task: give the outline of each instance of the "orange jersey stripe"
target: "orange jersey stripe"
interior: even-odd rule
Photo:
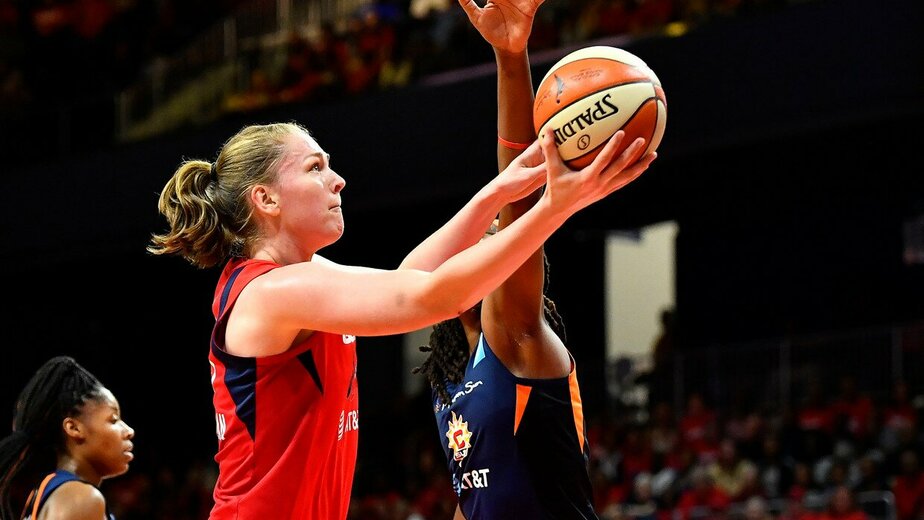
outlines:
[[[514,435],[516,434],[521,420],[526,408],[532,387],[530,386],[516,384],[516,403],[514,427]]]
[[[584,434],[584,420],[582,403],[577,379],[576,375],[576,371],[573,370],[569,376],[569,383],[572,407],[577,433],[577,437],[579,441],[581,450],[583,453],[585,439]]]

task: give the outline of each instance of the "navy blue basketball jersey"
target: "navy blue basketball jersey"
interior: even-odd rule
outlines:
[[[38,513],[51,494],[63,484],[72,481],[78,481],[93,485],[81,479],[75,474],[65,470],[59,469],[54,472],[46,476],[38,488],[34,490],[27,501],[26,510],[30,513],[23,515],[23,520],[34,520],[38,517]],[[115,520],[115,516],[109,512],[107,507],[105,520]]]
[[[470,359],[462,383],[446,385],[452,404],[443,404],[434,389],[433,395],[434,409],[440,439],[463,514],[469,520],[487,520],[596,519],[588,470],[589,455],[581,401],[573,360],[571,373],[566,377],[550,379],[530,379],[515,377],[497,358],[482,335]]]

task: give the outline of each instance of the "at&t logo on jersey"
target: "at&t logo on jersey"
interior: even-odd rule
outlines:
[[[338,441],[342,440],[344,433],[357,430],[358,428],[358,410],[350,410],[348,413],[342,410],[339,418],[338,433]]]
[[[216,434],[219,441],[224,441],[227,429],[227,425],[225,415],[222,413],[215,413],[216,423]]]
[[[491,469],[485,468],[463,473],[460,478],[453,474],[453,487],[457,495],[460,496],[463,490],[479,489],[488,487],[488,475]]]
[[[453,458],[458,463],[466,457],[471,446],[471,439],[472,433],[468,430],[468,426],[461,415],[457,417],[455,412],[451,412],[452,419],[449,422],[449,428],[445,436],[449,439],[448,445],[454,452]]]

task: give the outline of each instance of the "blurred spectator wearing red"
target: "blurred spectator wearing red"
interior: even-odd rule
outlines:
[[[702,462],[711,461],[717,450],[715,439],[718,427],[716,413],[705,404],[702,394],[693,392],[687,399],[687,407],[680,423],[681,441],[688,445]]]
[[[724,513],[728,508],[731,502],[730,497],[715,484],[707,471],[704,467],[699,466],[694,468],[690,476],[691,480],[691,487],[682,493],[676,507],[676,511],[680,516],[680,520],[688,520],[702,518],[709,518]]]
[[[921,470],[918,453],[909,449],[902,451],[900,459],[901,473],[894,478],[891,488],[894,495],[898,520],[918,520],[924,517],[924,474]]]
[[[855,498],[851,490],[845,486],[838,486],[831,495],[827,510],[818,516],[818,520],[868,520],[867,514],[857,507],[855,503]]]

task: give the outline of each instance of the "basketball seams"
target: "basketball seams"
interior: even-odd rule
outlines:
[[[647,83],[655,87],[657,86],[650,80],[640,80],[636,81],[628,81],[616,84],[612,84],[594,91],[590,91],[578,98],[564,105],[556,105],[557,109],[550,114],[539,126],[540,129],[546,125],[550,119],[551,119],[557,114],[568,109],[570,107],[581,102],[585,99],[596,95],[607,90],[628,85]],[[651,98],[647,98],[642,103],[646,102]]]
[[[657,115],[651,138],[648,142],[645,152],[646,155],[658,148],[663,137],[666,126],[666,104],[663,99],[659,97],[657,101]]]
[[[603,46],[598,45],[584,48],[573,52],[562,58],[552,66],[543,78],[542,83],[546,80],[553,71],[557,70],[566,64],[573,63],[589,59],[601,59],[619,63],[638,69],[651,72],[652,80],[657,79],[653,72],[643,60],[636,56],[624,50],[608,46]]]
[[[544,84],[553,74],[555,71],[559,70],[563,67],[577,64],[585,60],[601,60],[626,66],[627,67],[636,71],[654,84],[659,85],[660,87],[660,82],[654,74],[653,71],[646,66],[642,66],[606,57],[589,57],[578,60],[570,61],[561,64],[549,70],[540,82],[540,85]],[[592,68],[588,66],[587,68]]]

